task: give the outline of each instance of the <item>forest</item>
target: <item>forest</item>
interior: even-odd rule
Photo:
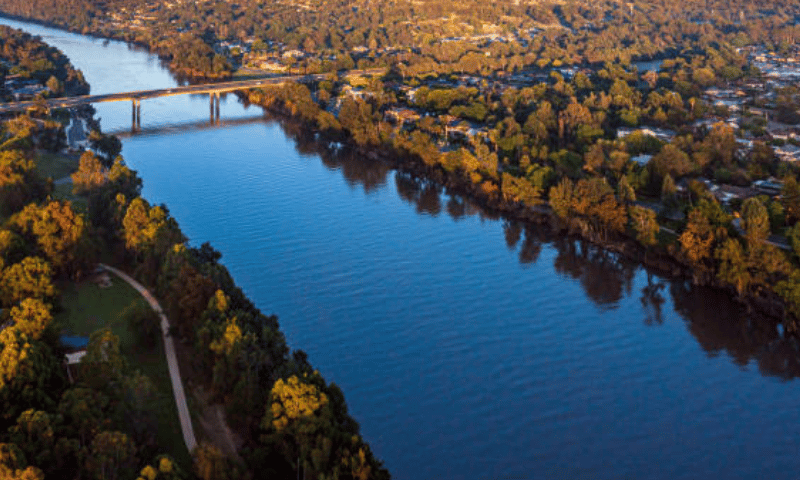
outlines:
[[[608,63],[595,71],[579,71],[569,78],[554,70],[540,83],[516,88],[498,80],[467,88],[461,75],[409,76],[396,67],[384,76],[370,79],[332,78],[311,87],[295,85],[249,92],[247,100],[300,120],[336,139],[353,143],[363,152],[378,151],[401,167],[479,199],[485,205],[521,219],[555,222],[559,229],[631,255],[689,277],[697,284],[727,288],[735,299],[762,306],[771,315],[783,318],[787,333],[794,336],[798,328],[800,264],[800,241],[798,167],[778,159],[774,150],[783,144],[766,134],[764,118],[745,110],[735,128],[728,123],[731,111],[702,99],[705,89],[730,85],[758,84],[763,76],[733,46],[717,44],[686,52],[662,62],[660,70],[641,73],[626,63]],[[725,204],[712,192],[718,184],[748,187],[752,181],[782,178],[781,195],[754,195]],[[669,141],[630,127],[642,127],[675,132]],[[796,97],[797,89],[781,89],[785,103]],[[736,137],[747,137],[753,148],[743,148]],[[760,92],[752,91],[751,103],[761,105]],[[409,120],[397,120],[398,113],[412,112]],[[633,159],[644,155],[650,161],[639,163]],[[785,238],[786,244],[775,243],[774,238]],[[632,133],[617,137],[626,127]]]
[[[3,62],[0,66],[0,79],[7,95],[9,90],[5,86],[6,79],[32,80],[48,87],[51,95],[59,96],[64,95],[80,95],[89,93],[89,87],[80,71],[73,68],[70,62],[59,50],[44,43],[25,32],[0,25],[0,58]]]
[[[493,2],[425,0],[417,2],[381,2],[380,9],[367,0],[310,2],[283,0],[267,3],[256,0],[229,1],[218,0],[159,2],[139,0],[1,0],[0,11],[6,14],[45,22],[76,31],[132,41],[144,45],[168,59],[176,71],[213,78],[229,76],[236,63],[241,61],[245,44],[253,57],[272,57],[315,71],[402,64],[416,73],[439,70],[444,65],[458,65],[461,70],[488,72],[554,65],[593,65],[608,62],[667,57],[675,52],[713,42],[725,42],[737,46],[761,43],[777,49],[787,49],[798,36],[797,16],[800,10],[797,0],[759,1],[632,1],[605,0],[598,2]],[[304,54],[299,58],[285,58],[280,54],[298,49]],[[224,41],[238,46],[227,50],[221,47]]]
[[[53,0],[0,0],[2,12],[145,45],[168,59],[174,70],[195,77],[224,78],[248,58],[276,59],[289,67],[331,73],[327,81],[253,90],[244,99],[302,122],[327,139],[349,143],[367,158],[383,157],[404,170],[440,183],[512,218],[553,224],[562,234],[576,235],[702,285],[718,287],[758,311],[782,319],[786,336],[797,336],[800,323],[800,172],[794,163],[779,161],[776,150],[800,141],[769,134],[770,122],[797,126],[800,92],[794,85],[767,89],[768,79],[747,56],[757,50],[788,58],[794,55],[800,1],[692,1],[508,2],[385,2],[379,9],[369,2],[228,1]],[[191,247],[164,205],[151,205],[140,197],[141,181],[116,155],[84,154],[73,179],[79,203],[52,199],[53,184],[37,175],[34,150],[58,148],[59,124],[42,111],[4,122],[0,170],[3,325],[0,398],[5,398],[1,461],[9,475],[53,475],[52,467],[91,479],[110,466],[134,475],[150,465],[153,478],[170,478],[168,474],[221,478],[229,472],[324,478],[389,478],[360,435],[339,389],[316,373],[301,350],[290,352],[275,317],[262,314],[236,286],[212,246]],[[228,405],[229,419],[246,440],[241,467],[208,446],[195,452],[195,472],[162,471],[158,466],[166,459],[148,428],[131,432],[120,419],[132,415],[147,416],[145,379],[111,352],[117,340],[105,330],[92,337],[89,357],[75,384],[68,384],[58,363],[61,352],[52,312],[58,308],[57,284],[84,276],[100,258],[110,258],[152,289],[166,306],[177,337],[192,349],[192,370],[219,401]],[[725,203],[714,193],[719,186],[747,188],[757,180],[780,180],[779,195],[761,193]],[[709,100],[708,91],[730,89],[744,98],[740,112]],[[387,74],[372,77],[340,76],[336,71],[385,65]],[[635,61],[659,60],[658,70],[639,71]],[[150,331],[147,318],[137,318],[140,329]],[[669,139],[644,132],[669,130]],[[49,434],[23,436],[37,428]]]
[[[39,163],[62,148],[63,124],[47,110],[37,109],[0,123],[0,413],[0,478],[27,480],[50,478],[91,479],[181,479],[286,478],[290,477],[360,479],[390,477],[359,434],[359,424],[349,415],[342,391],[317,373],[301,350],[290,351],[275,317],[262,314],[238,288],[210,244],[191,247],[165,205],[152,205],[140,196],[142,182],[113,148],[107,156],[84,151],[73,174],[71,192],[56,191],[52,178],[45,178]],[[228,406],[228,420],[245,439],[237,461],[209,443],[199,443],[188,464],[177,458],[178,446],[160,442],[162,410],[172,408],[157,391],[156,384],[128,354],[119,335],[101,325],[89,338],[85,356],[70,374],[64,367],[63,313],[65,293],[93,275],[100,260],[132,273],[158,296],[171,321],[175,338],[188,350],[189,375],[210,393],[212,400]],[[157,344],[158,318],[150,309],[134,309],[122,315],[140,349]]]

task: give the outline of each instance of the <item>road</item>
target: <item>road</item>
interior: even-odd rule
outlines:
[[[128,92],[56,98],[47,99],[45,103],[50,108],[70,108],[85,104],[124,101],[139,101],[145,99],[179,95],[196,94],[223,93],[281,84],[291,82],[314,81],[321,81],[330,77],[331,73],[296,75],[286,75],[244,80],[171,87],[162,89],[140,90]],[[5,113],[17,111],[24,111],[37,105],[37,101],[23,101],[19,102],[0,103],[0,113]],[[346,75],[356,73],[360,74],[373,75],[384,73],[385,69],[379,68],[366,70],[350,71],[342,74]]]
[[[186,400],[183,384],[178,365],[173,339],[169,332],[170,326],[167,318],[158,302],[147,289],[127,274],[113,267],[101,264],[101,267],[113,273],[128,283],[139,292],[159,315],[161,320],[161,326],[169,372],[179,416],[182,432],[187,449],[191,453],[197,444]]]

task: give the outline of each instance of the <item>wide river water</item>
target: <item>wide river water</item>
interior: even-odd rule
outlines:
[[[142,131],[131,135],[131,104],[123,103],[97,105],[104,131],[121,134],[126,162],[144,178],[144,196],[154,203],[165,203],[195,246],[207,240],[223,253],[223,261],[239,284],[263,311],[277,314],[291,347],[304,349],[326,378],[340,385],[367,441],[397,479],[675,478],[798,478],[800,467],[800,388],[797,350],[781,337],[778,326],[755,322],[723,296],[679,282],[669,282],[603,251],[489,216],[465,201],[353,154],[329,152],[310,135],[269,119],[258,108],[244,108],[233,95],[223,99],[221,124],[210,125],[208,96],[182,96],[142,101]],[[3,23],[32,32],[65,52],[98,94],[177,85],[156,57],[118,42],[110,42],[4,19]]]

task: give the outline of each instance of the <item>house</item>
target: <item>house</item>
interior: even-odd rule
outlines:
[[[70,383],[73,383],[77,377],[77,366],[87,353],[87,348],[89,340],[87,337],[62,335],[61,339],[60,339],[66,350],[64,359],[64,363]]]
[[[766,180],[758,180],[753,182],[752,186],[757,192],[769,195],[779,195],[783,187],[783,183],[779,181],[772,179]]]
[[[415,110],[407,108],[393,108],[386,111],[384,115],[387,121],[403,126],[412,125],[420,119],[420,114]]]
[[[791,144],[787,144],[775,148],[774,151],[778,158],[782,160],[782,161],[793,162],[800,160],[800,147]]]
[[[638,132],[646,136],[651,136],[665,142],[671,141],[675,136],[675,132],[671,130],[652,127],[643,127],[636,129],[622,127],[617,130],[617,138],[621,139],[631,134]]]

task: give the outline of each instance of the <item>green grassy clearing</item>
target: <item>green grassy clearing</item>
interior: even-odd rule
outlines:
[[[61,285],[61,302],[63,310],[56,315],[56,320],[66,334],[87,336],[100,328],[109,327],[120,339],[120,347],[130,366],[148,376],[159,392],[159,400],[156,414],[159,422],[157,441],[163,451],[173,456],[187,472],[191,466],[191,459],[184,443],[174,399],[161,335],[153,348],[146,348],[138,344],[136,337],[130,330],[123,317],[125,311],[137,305],[146,305],[145,301],[138,292],[113,274],[109,274],[113,285],[108,288],[101,288],[95,283],[88,281],[77,284]]]
[[[656,236],[658,245],[665,247],[674,243],[677,241],[678,237],[669,232],[663,231],[659,231]]]
[[[88,202],[86,197],[75,195],[72,191],[73,185],[69,183],[60,184],[54,185],[54,189],[51,196],[55,199],[60,200],[70,201],[75,212],[84,214],[88,213]]]
[[[78,159],[56,153],[39,152],[35,161],[37,169],[42,177],[57,180],[67,176],[78,170]]]

